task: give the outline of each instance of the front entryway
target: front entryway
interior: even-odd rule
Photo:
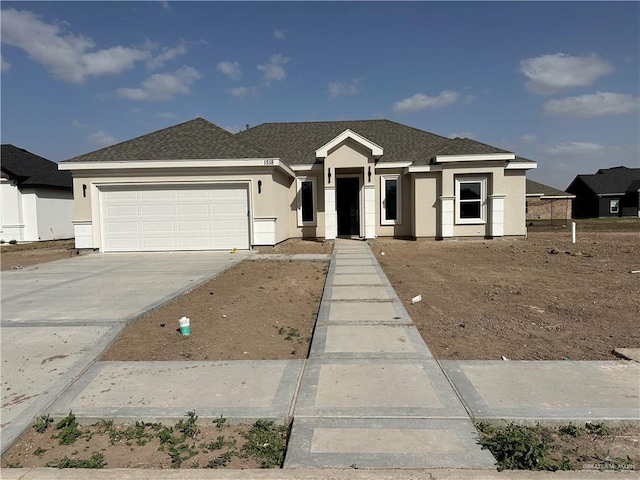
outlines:
[[[336,185],[336,208],[337,214],[338,236],[360,236],[360,183],[358,177],[344,177],[342,178],[337,178]]]

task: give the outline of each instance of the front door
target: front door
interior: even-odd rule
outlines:
[[[342,178],[337,178],[336,185],[336,203],[338,230],[338,236],[359,236],[360,232],[360,223],[359,200],[360,196],[359,187],[359,178],[355,177],[346,177]]]

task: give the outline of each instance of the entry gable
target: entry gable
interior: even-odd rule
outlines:
[[[345,141],[350,139],[361,145],[368,150],[370,150],[373,157],[376,158],[380,158],[383,154],[383,148],[373,142],[353,131],[347,128],[346,130],[324,145],[316,150],[316,158],[327,158],[329,151],[330,151]]]

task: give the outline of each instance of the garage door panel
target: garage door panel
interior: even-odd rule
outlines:
[[[102,191],[100,198],[104,232],[103,251],[111,251],[204,250],[208,249],[249,248],[248,212],[248,192],[246,186],[232,185],[193,186],[122,187],[112,190]]]

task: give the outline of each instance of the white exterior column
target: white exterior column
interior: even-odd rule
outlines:
[[[501,194],[495,194],[489,196],[490,200],[491,216],[491,237],[502,237],[504,234],[504,200],[507,195]]]
[[[369,184],[364,186],[364,224],[365,239],[375,239],[376,236],[375,231],[375,221],[376,217],[375,208],[375,185]]]
[[[325,205],[325,240],[334,240],[337,236],[337,222],[336,199],[336,195],[335,186],[325,185],[324,191]]]
[[[442,238],[449,238],[453,237],[454,229],[453,230],[454,222],[454,210],[455,196],[440,196],[441,220],[441,234]]]

